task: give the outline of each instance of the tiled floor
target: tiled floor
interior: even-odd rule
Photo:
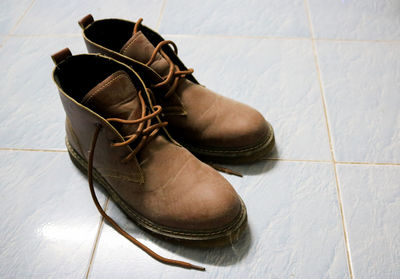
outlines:
[[[0,278],[314,278],[400,278],[400,2],[371,0],[269,0],[247,1],[176,0],[64,1],[37,0],[17,1],[5,0],[0,3],[0,78],[1,87],[0,136],[0,232]],[[51,78],[52,64],[49,55],[68,45],[74,53],[86,52],[76,21],[90,12],[97,18],[120,17],[133,20],[144,16],[145,24],[154,28],[178,44],[181,58],[196,71],[196,77],[210,88],[255,107],[274,125],[278,149],[267,160],[251,165],[232,167],[245,174],[244,179],[226,175],[248,206],[249,228],[241,240],[231,247],[205,250],[181,247],[153,238],[133,225],[98,187],[100,199],[110,215],[132,234],[162,255],[206,266],[207,272],[190,271],[160,264],[131,244],[102,221],[91,199],[86,180],[74,167],[70,161],[64,145],[64,113]]]

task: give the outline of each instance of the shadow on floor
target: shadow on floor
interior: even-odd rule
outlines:
[[[227,168],[240,173],[244,175],[256,175],[266,173],[276,166],[277,160],[268,160],[268,158],[279,158],[279,153],[275,146],[273,151],[267,156],[256,162],[248,164],[236,165],[228,165],[224,164],[223,166]]]
[[[240,238],[236,243],[224,247],[206,248],[202,248],[183,246],[179,246],[179,244],[170,243],[165,241],[158,241],[158,245],[177,254],[186,258],[190,261],[190,259],[194,260],[200,263],[208,264],[216,266],[227,266],[232,265],[240,261],[245,258],[249,251],[252,244],[252,237],[250,229],[248,225]],[[177,250],[177,246],[179,247]]]
[[[252,238],[251,231],[248,225],[237,242],[227,246],[221,247],[205,248],[188,246],[166,240],[145,231],[137,226],[125,216],[123,218],[126,222],[120,222],[121,227],[129,234],[138,239],[146,239],[160,247],[171,252],[172,253],[184,257],[186,261],[190,262],[192,260],[200,263],[218,266],[228,266],[239,262],[246,257],[252,245]],[[163,255],[163,253],[160,249],[154,248],[154,251]],[[124,214],[118,208],[118,214],[115,210],[113,215],[120,214]],[[106,226],[111,226],[108,222],[104,222]],[[177,259],[171,254],[170,258]],[[121,219],[121,216],[114,219]]]

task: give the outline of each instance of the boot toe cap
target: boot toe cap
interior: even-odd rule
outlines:
[[[223,117],[219,121],[215,121],[215,126],[213,129],[209,129],[209,143],[211,146],[220,147],[226,149],[237,149],[250,148],[261,144],[273,136],[273,132],[270,124],[265,119],[261,113],[254,109],[246,105],[236,102],[231,106],[235,109],[228,109],[223,113]]]
[[[247,108],[244,113],[242,113],[240,118],[235,126],[231,128],[228,134],[229,142],[227,142],[228,146],[239,148],[244,147],[251,147],[259,144],[263,142],[272,136],[271,126],[259,112],[251,108]]]
[[[180,200],[176,205],[179,208],[168,222],[169,224],[178,229],[195,231],[215,231],[227,226],[234,222],[236,218],[238,218],[242,209],[242,204],[240,199],[228,182],[222,187],[221,182],[219,185],[215,185],[215,180],[213,184],[197,184],[197,189],[193,190],[191,194],[183,195]]]

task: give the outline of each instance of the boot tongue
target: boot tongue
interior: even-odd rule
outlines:
[[[138,119],[141,115],[141,107],[138,93],[129,76],[125,71],[120,70],[114,73],[98,84],[85,95],[82,100],[81,103],[105,118],[120,118],[126,120],[131,120]],[[137,124],[121,124],[116,122],[112,122],[113,126],[124,136],[130,135],[135,132],[138,126]]]
[[[155,48],[149,40],[145,36],[141,31],[138,31],[127,41],[120,51],[120,53],[129,57],[135,60],[137,60],[143,63],[147,63],[150,59],[153,52]],[[150,66],[154,70],[161,76],[167,75],[169,70],[169,65],[167,61],[166,61],[158,52],[154,61]]]

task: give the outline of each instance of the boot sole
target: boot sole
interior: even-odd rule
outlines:
[[[203,161],[210,162],[220,163],[225,164],[242,164],[251,163],[257,161],[261,159],[267,155],[274,149],[275,145],[275,139],[273,130],[272,126],[268,122],[270,137],[266,138],[263,142],[254,146],[238,149],[225,150],[213,148],[207,148],[194,146],[182,142],[180,143],[197,157]]]
[[[247,224],[247,210],[242,200],[240,198],[241,206],[241,211],[237,217],[228,225],[217,230],[207,231],[176,230],[172,228],[157,224],[145,217],[128,206],[112,188],[109,183],[105,180],[97,170],[93,167],[93,177],[108,193],[112,199],[131,220],[141,228],[157,237],[167,240],[190,246],[203,247],[209,247],[222,246],[234,243],[239,239]],[[72,147],[66,138],[66,144],[70,158],[76,167],[85,174],[87,175],[87,169],[88,165],[86,160],[79,155]]]

